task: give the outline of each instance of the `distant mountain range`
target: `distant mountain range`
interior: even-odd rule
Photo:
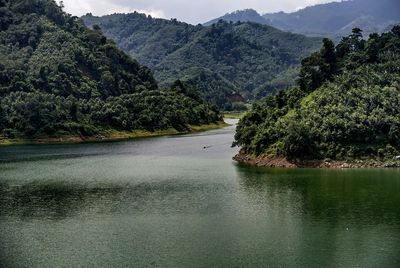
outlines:
[[[235,22],[240,21],[255,22],[275,27],[282,30],[297,33],[304,34],[308,36],[328,36],[336,40],[350,33],[353,28],[357,27],[363,29],[365,34],[376,32],[382,32],[386,30],[391,26],[400,22],[400,0],[348,0],[350,1],[335,2],[307,7],[296,12],[290,13],[279,12],[261,15],[254,10],[250,9],[230,13],[204,24],[210,25],[220,20],[230,21]]]
[[[231,105],[237,98],[238,92],[246,99],[252,99],[256,96],[263,96],[280,89],[284,89],[293,85],[297,77],[299,65],[302,59],[318,48],[321,42],[321,38],[312,38],[301,35],[284,32],[270,26],[253,23],[234,23],[220,22],[208,27],[199,25],[195,26],[174,20],[156,19],[136,12],[129,14],[117,14],[100,17],[93,16],[89,14],[81,18],[89,28],[98,25],[106,36],[114,40],[118,46],[154,71],[155,77],[160,84],[166,86],[178,78],[184,82],[193,85],[199,89],[204,98],[227,110],[236,108]]]

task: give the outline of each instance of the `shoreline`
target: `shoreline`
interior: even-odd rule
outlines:
[[[224,118],[227,119],[240,119],[244,116],[246,112],[224,112],[222,113]]]
[[[356,159],[352,160],[333,160],[329,159],[319,160],[289,160],[283,157],[273,156],[259,156],[240,154],[240,153],[233,157],[233,161],[234,160],[241,164],[255,167],[276,168],[306,168],[329,169],[350,169],[373,168],[400,168],[400,159],[386,160],[377,160],[373,159],[363,160]]]
[[[190,131],[178,131],[172,128],[164,130],[159,130],[152,132],[143,130],[127,131],[105,130],[93,136],[87,136],[69,135],[57,137],[48,137],[33,139],[15,138],[17,139],[5,139],[0,137],[0,146],[27,145],[39,145],[74,144],[87,143],[108,142],[132,140],[136,139],[157,137],[182,135],[199,132],[223,128],[230,125],[223,121],[221,122],[204,125],[189,125]]]

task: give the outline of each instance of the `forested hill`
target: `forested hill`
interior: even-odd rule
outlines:
[[[0,0],[0,138],[15,138],[20,137],[29,138],[70,135],[91,136],[106,130],[154,130],[172,128],[179,130],[187,129],[188,124],[206,124],[220,119],[218,112],[202,101],[195,90],[183,87],[179,81],[170,89],[165,91],[159,89],[150,69],[142,66],[117,48],[115,44],[104,36],[99,28],[89,29],[77,18],[66,14],[54,1],[48,0],[35,1],[31,0]]]
[[[354,29],[352,35],[343,39],[336,47],[329,39],[325,39],[321,50],[302,61],[299,86],[287,91],[283,91],[272,97],[268,97],[254,107],[240,122],[237,129],[236,142],[241,145],[243,154],[271,156],[280,156],[289,159],[303,158],[321,159],[325,158],[338,159],[358,159],[373,158],[392,159],[400,153],[400,26],[396,26],[390,32],[380,35],[374,34],[367,40],[363,40],[360,29]]]
[[[221,19],[229,22],[246,21],[250,21],[272,26],[282,30],[313,36],[330,37],[336,40],[351,33],[351,30],[356,27],[363,29],[367,37],[369,33],[386,31],[387,26],[400,23],[400,1],[396,0],[351,0],[347,1],[335,2],[306,7],[295,12],[289,13],[280,12],[278,13],[270,13],[262,15],[255,11],[250,9],[237,11],[223,16],[204,24],[209,25],[216,22]]]
[[[155,77],[163,85],[169,84],[176,78],[193,82],[198,81],[209,86],[202,91],[203,96],[213,101],[221,107],[230,108],[226,97],[238,91],[250,100],[257,95],[263,96],[277,89],[286,88],[294,83],[297,73],[296,68],[300,63],[301,59],[317,49],[322,41],[316,38],[310,38],[300,35],[283,32],[272,27],[253,23],[233,23],[220,22],[208,27],[200,25],[194,26],[174,20],[155,19],[140,13],[131,14],[117,14],[100,17],[89,15],[83,17],[84,22],[89,26],[98,25],[108,37],[113,39],[124,50],[155,70]]]
[[[251,9],[246,9],[242,10],[238,10],[224,15],[215,19],[208,21],[202,25],[209,26],[216,23],[220,20],[222,20],[228,22],[253,22],[266,25],[270,25],[270,21],[268,20],[256,11],[257,10]]]

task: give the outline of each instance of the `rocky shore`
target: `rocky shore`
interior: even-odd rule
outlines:
[[[338,169],[361,168],[400,168],[400,157],[396,157],[395,159],[391,160],[378,160],[374,159],[362,160],[349,160],[343,161],[327,159],[321,160],[303,160],[297,159],[293,160],[289,160],[283,157],[273,156],[275,157],[267,156],[257,156],[242,154],[238,154],[232,159],[240,163],[252,166],[260,167],[281,168],[321,168]]]

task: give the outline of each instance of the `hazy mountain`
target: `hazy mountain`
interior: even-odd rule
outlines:
[[[219,20],[223,20],[229,22],[253,22],[263,24],[269,24],[267,19],[258,13],[258,12],[253,9],[247,9],[243,10],[239,10],[231,13],[228,13],[221,17],[210,21],[203,24],[206,26],[209,26],[213,24],[218,22]]]
[[[231,104],[229,100],[230,95],[238,91],[247,98],[251,99],[258,91],[261,96],[280,88],[285,88],[294,84],[296,73],[296,68],[300,63],[301,59],[317,49],[321,40],[317,38],[309,38],[301,35],[288,33],[281,31],[269,26],[253,23],[231,23],[221,22],[208,27],[199,25],[195,26],[173,20],[155,19],[140,13],[131,14],[117,14],[101,17],[87,15],[82,18],[88,26],[99,25],[107,36],[113,39],[124,50],[154,70],[156,79],[163,85],[169,84],[176,78],[183,79],[187,81],[200,81],[199,74],[203,85],[208,84],[208,88],[201,86],[203,97],[212,101],[221,107],[229,109]],[[289,78],[282,84],[282,77]]]
[[[273,26],[282,30],[303,34],[310,36],[328,36],[335,39],[351,33],[352,28],[357,27],[363,29],[366,34],[377,32],[382,32],[387,30],[388,25],[392,25],[400,22],[400,1],[396,0],[348,0],[350,1],[335,2],[307,7],[296,12],[290,13],[279,12],[261,15],[253,10],[249,10],[237,11],[226,15],[205,24],[208,25],[221,19],[227,21],[250,21]]]

